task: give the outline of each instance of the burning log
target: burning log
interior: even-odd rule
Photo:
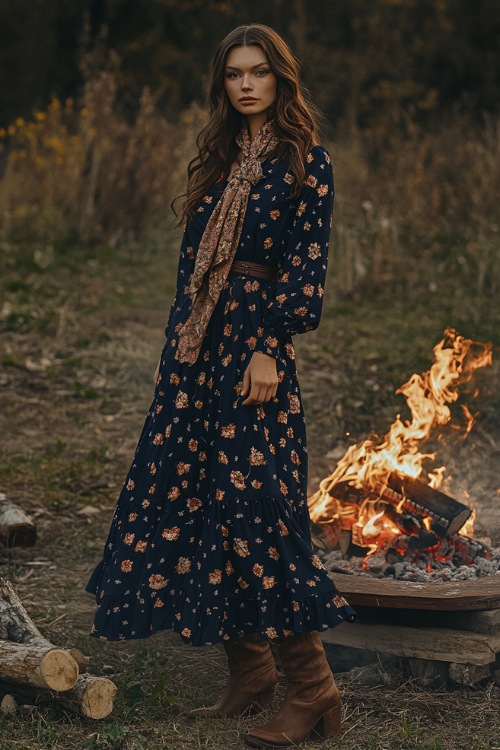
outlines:
[[[457,534],[442,540],[436,548],[434,552],[436,559],[443,561],[451,561],[468,566],[473,565],[477,558],[490,559],[493,553],[492,550],[480,541],[468,537],[464,535]]]
[[[419,536],[422,530],[422,520],[408,511],[401,512],[392,506],[388,505],[384,510],[384,514],[400,531],[409,536]]]
[[[343,529],[340,518],[336,517],[330,521],[323,523],[311,523],[311,527],[314,533],[317,546],[327,552],[338,547],[342,549],[342,537],[346,532],[348,537],[347,544],[350,540],[350,532]],[[347,550],[343,550],[344,555]]]
[[[431,528],[435,535],[441,538],[458,532],[463,526],[472,513],[472,509],[441,492],[418,480],[407,477],[403,478],[396,474],[391,474],[387,485],[377,490],[379,498],[395,508],[407,511],[409,515],[401,520],[405,525],[404,531],[411,534],[411,519],[420,516],[421,521],[414,526],[414,533],[418,533],[418,526],[422,527],[422,519],[428,516],[431,520]],[[360,505],[368,498],[366,490],[354,487],[349,482],[339,482],[329,489],[330,495],[341,502]]]
[[[8,500],[5,494],[0,493],[0,542],[8,548],[19,546],[27,547],[35,545],[37,537],[37,530],[35,525],[23,510],[18,506]]]
[[[417,555],[423,569],[431,572],[448,564],[456,566],[475,564],[478,558],[490,559],[493,553],[486,545],[479,541],[449,530],[460,528],[473,510],[448,496],[416,480],[393,475],[386,486],[379,491],[379,496],[367,495],[365,491],[346,482],[340,482],[329,488],[329,496],[342,511],[329,522],[312,522],[312,531],[315,543],[326,552],[339,548],[346,559],[353,556],[369,558],[376,550],[385,552],[385,561],[391,565],[405,559],[416,560]],[[371,506],[372,515],[366,520],[363,509],[367,504]],[[368,570],[378,571],[379,564],[375,560]],[[352,512],[347,512],[348,507],[357,509]]]
[[[392,474],[389,479],[388,488],[384,492],[384,499],[388,499],[393,506],[403,501],[402,507],[423,516],[428,516],[432,519],[431,528],[440,537],[451,536],[459,531],[472,514],[472,509],[450,497],[444,493],[418,480],[407,476],[403,477],[397,474]],[[396,497],[390,500],[392,492],[396,492]]]
[[[390,549],[399,552],[410,553],[425,550],[434,547],[438,540],[436,536],[433,532],[423,530],[417,535],[405,535],[403,534],[395,537],[390,544]]]
[[[349,528],[351,535],[350,544],[345,545],[345,553],[363,555],[370,551],[371,536],[376,536],[378,545],[411,552],[435,547],[441,540],[457,533],[472,513],[472,509],[418,480],[393,474],[386,485],[378,490],[378,495],[368,495],[364,489],[355,487],[348,482],[339,482],[329,488],[329,496],[344,505],[361,507],[368,501],[378,502],[382,500],[383,509],[378,515],[390,522],[388,531],[376,525],[376,520],[372,523],[373,529],[367,529],[366,524],[360,520],[356,520],[356,513],[345,513],[328,522],[315,522],[312,527],[314,534],[322,540],[323,548],[330,550],[340,546],[340,542],[342,529]]]

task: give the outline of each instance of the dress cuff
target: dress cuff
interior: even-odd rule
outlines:
[[[275,358],[278,358],[279,354],[279,340],[275,333],[269,328],[261,326],[257,330],[257,342],[254,351],[261,353],[266,354]]]

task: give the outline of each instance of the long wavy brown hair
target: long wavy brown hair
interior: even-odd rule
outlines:
[[[273,117],[279,144],[274,155],[285,161],[294,177],[292,196],[298,195],[305,177],[305,161],[307,153],[317,141],[316,135],[320,113],[311,102],[308,93],[301,81],[299,64],[284,40],[270,27],[258,24],[238,26],[225,37],[217,49],[211,65],[208,96],[209,120],[197,138],[198,153],[188,165],[187,191],[175,200],[182,199],[179,223],[189,220],[193,215],[200,200],[214,182],[230,172],[231,166],[237,159],[239,148],[236,142],[236,137],[246,119],[231,104],[224,87],[225,66],[229,51],[234,47],[254,45],[260,47],[266,55],[270,68],[277,78],[277,92],[273,110]]]

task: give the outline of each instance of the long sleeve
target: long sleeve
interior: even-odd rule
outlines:
[[[330,157],[322,146],[314,146],[308,154],[306,164],[306,177],[299,199],[291,231],[280,267],[274,295],[265,309],[255,350],[276,357],[279,352],[279,341],[281,337],[315,329],[319,324],[323,300],[334,197],[333,174]]]
[[[176,278],[176,287],[175,296],[171,306],[165,331],[165,335],[168,337],[171,319],[174,312],[186,295],[192,273],[194,268],[195,252],[189,240],[189,234],[185,228],[182,240]]]

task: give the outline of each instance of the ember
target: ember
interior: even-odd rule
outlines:
[[[438,490],[446,471],[444,466],[427,472],[423,461],[435,458],[435,454],[422,452],[422,445],[436,427],[449,423],[452,417],[449,404],[457,402],[462,384],[470,382],[477,368],[492,364],[492,345],[465,339],[452,329],[446,329],[443,340],[434,349],[434,365],[422,375],[415,374],[396,392],[404,395],[411,414],[410,421],[403,421],[399,414],[384,439],[373,437],[349,448],[332,474],[321,482],[319,489],[309,500],[313,532],[328,567],[339,572],[371,573],[380,576],[393,576],[407,580],[439,580],[462,579],[500,572],[500,551],[491,550],[486,544],[472,538],[474,510]],[[465,437],[476,420],[469,408],[463,404],[461,411],[466,424],[461,426]]]

